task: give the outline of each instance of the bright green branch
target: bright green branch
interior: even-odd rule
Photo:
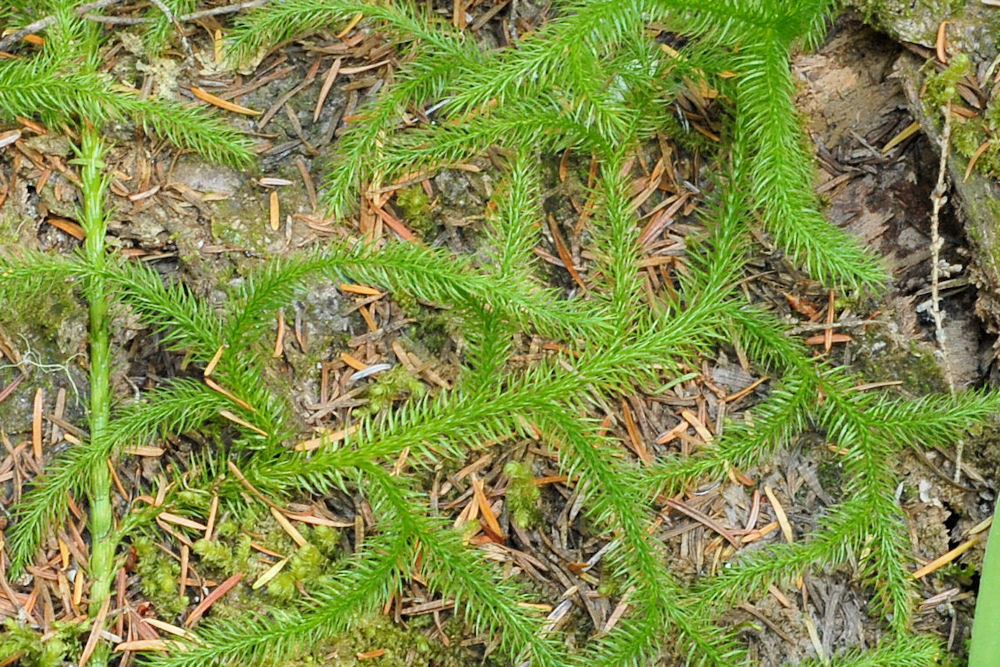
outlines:
[[[110,291],[105,280],[96,274],[86,280],[84,290],[89,307],[90,357],[90,409],[89,422],[91,441],[103,444],[108,438],[111,404],[111,383],[110,320],[109,315]],[[95,462],[89,471],[90,531],[92,545],[88,567],[91,582],[89,614],[94,617],[110,602],[110,591],[115,569],[114,563],[117,544],[114,534],[114,520],[111,502],[111,471],[104,459]],[[85,259],[99,274],[106,262],[105,236],[107,232],[107,214],[105,210],[105,195],[108,184],[103,159],[105,152],[98,133],[91,125],[83,128],[79,157],[75,162],[80,165],[83,200],[81,222],[86,234]],[[102,644],[94,654],[94,665],[107,664],[108,647]]]

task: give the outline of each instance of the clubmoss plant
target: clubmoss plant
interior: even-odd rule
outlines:
[[[78,157],[69,163],[78,167],[82,203],[78,217],[85,236],[83,253],[75,262],[88,270],[81,289],[89,310],[89,448],[108,449],[111,406],[110,289],[105,272],[108,255],[106,244],[108,214],[106,195],[109,183],[104,159],[108,146],[102,141],[100,126],[118,118],[131,117],[183,147],[195,149],[210,158],[246,164],[250,157],[247,142],[236,132],[201,110],[166,102],[145,100],[116,86],[100,71],[101,32],[98,25],[81,19],[73,3],[59,0],[33,5],[35,12],[50,12],[53,19],[40,54],[0,63],[0,119],[13,120],[19,116],[39,118],[51,126],[71,126],[79,128]],[[118,540],[111,502],[111,472],[104,458],[91,457],[85,466],[76,470],[75,491],[82,491],[89,501],[91,550],[87,566],[90,580],[89,613],[94,618],[104,618],[111,600],[110,591],[114,575]],[[0,276],[0,295],[12,300],[19,290],[44,287],[46,280],[74,275],[70,265],[53,261],[24,284],[13,286],[7,274]],[[14,539],[12,572],[18,574],[34,557],[39,541],[52,526],[37,523]],[[108,664],[109,646],[102,641],[92,653],[92,665]],[[24,7],[13,7],[25,19],[30,18]],[[58,499],[59,507],[65,507],[68,496]]]
[[[251,501],[278,511],[291,500],[346,491],[367,501],[376,525],[333,570],[307,584],[309,597],[238,618],[205,618],[192,638],[147,661],[161,667],[287,664],[311,646],[359,627],[414,580],[454,604],[455,615],[473,633],[490,635],[498,660],[539,665],[644,665],[668,654],[675,663],[745,665],[749,652],[721,617],[733,606],[812,569],[856,565],[859,579],[875,591],[872,612],[886,631],[879,647],[845,653],[844,664],[925,664],[940,650],[936,639],[912,634],[915,595],[904,519],[895,496],[894,454],[903,448],[948,444],[998,410],[1000,394],[981,392],[913,399],[869,390],[849,372],[812,357],[775,317],[748,301],[740,288],[756,218],[784,253],[816,277],[849,289],[878,286],[884,278],[877,261],[823,219],[812,191],[806,138],[796,118],[788,60],[792,46],[819,41],[829,6],[820,0],[689,1],[587,0],[559,3],[559,14],[513,48],[489,51],[407,3],[289,0],[249,12],[232,31],[232,54],[247,61],[279,42],[319,28],[339,26],[361,12],[370,26],[391,32],[409,52],[395,79],[343,136],[324,196],[338,216],[405,173],[434,170],[499,146],[508,163],[490,207],[484,257],[477,261],[415,243],[343,241],[263,263],[236,287],[223,307],[216,309],[144,264],[23,254],[0,265],[0,290],[22,289],[65,277],[104,288],[158,333],[167,351],[184,355],[203,377],[170,380],[112,414],[101,438],[92,438],[51,463],[19,507],[10,537],[15,562],[28,562],[46,531],[66,518],[67,497],[88,487],[91,471],[129,446],[197,429],[214,435],[201,455],[223,510],[237,513]],[[344,277],[449,308],[468,344],[461,376],[452,388],[410,397],[362,418],[346,439],[305,452],[294,448],[300,434],[290,398],[270,390],[271,347],[267,343],[274,315],[316,280],[343,282]],[[573,479],[592,527],[607,536],[600,575],[628,610],[613,628],[572,652],[529,603],[535,601],[514,576],[505,577],[430,504],[420,486],[423,472],[439,463],[458,463],[487,444],[513,436],[539,441],[557,454],[561,473]],[[672,571],[655,520],[661,498],[769,460],[801,433],[817,428],[841,451],[847,499],[829,509],[815,530],[796,541],[737,555],[722,573],[685,586]],[[691,79],[714,87],[727,105],[726,140],[715,157],[717,175],[701,213],[705,234],[691,241],[673,294],[658,295],[656,309],[645,306],[639,221],[631,204],[628,163],[640,145],[667,124],[671,105]],[[714,444],[692,457],[664,457],[644,465],[626,458],[596,417],[595,405],[640,389],[652,390],[682,375],[700,357],[725,344],[736,344],[757,367],[779,378],[750,417],[730,422]],[[585,296],[571,298],[539,281],[533,260],[541,216],[540,155],[568,148],[598,157],[588,247],[594,259]],[[529,364],[514,361],[515,337],[523,332],[552,340],[558,351]],[[444,102],[436,122],[398,130],[404,112]],[[684,48],[669,54],[649,35],[651,26],[664,26],[686,39]],[[209,540],[198,548],[206,562],[229,556]],[[524,471],[511,468],[511,484],[523,482]],[[408,468],[394,466],[405,451]]]

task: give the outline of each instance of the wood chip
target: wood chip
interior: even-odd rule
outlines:
[[[144,200],[156,194],[160,191],[161,187],[160,185],[156,185],[142,192],[134,193],[128,195],[128,199],[133,202]]]
[[[744,538],[739,541],[744,544],[748,544],[754,542],[767,535],[769,535],[778,529],[778,521],[772,521],[772,522],[761,528],[751,531],[742,537]]]
[[[209,510],[209,515],[206,522],[205,539],[211,539],[213,533],[219,505],[219,495],[213,495]]]
[[[42,446],[42,415],[44,400],[44,393],[42,388],[38,388],[35,393],[33,403],[32,436],[32,449],[36,461],[41,462],[43,457]]]
[[[94,623],[83,651],[78,662],[79,667],[85,667],[95,650],[102,631],[111,601],[111,597],[106,597],[94,619]],[[78,577],[82,576],[79,572]]]
[[[190,547],[182,544],[180,551],[180,573],[179,594],[180,598],[184,596],[186,588],[186,582],[190,556]],[[208,530],[207,525],[206,527],[206,533]]]
[[[414,242],[418,241],[418,237],[400,221],[381,208],[376,207],[374,210],[386,225],[404,240]]]
[[[271,357],[276,359],[281,358],[284,353],[285,321],[283,311],[279,310],[277,320],[277,333],[274,348]]]
[[[363,12],[357,12],[348,23],[345,28],[335,35],[337,39],[342,39],[354,29],[363,18]]]
[[[279,198],[277,190],[272,190],[269,197],[269,224],[272,231],[277,231],[280,227],[280,209]]]
[[[225,396],[245,409],[251,412],[256,412],[256,410],[249,404],[236,396],[208,377],[204,377],[203,379],[206,385],[213,390]]]
[[[292,520],[313,525],[319,525],[336,528],[347,528],[355,526],[353,521],[330,519],[309,514],[298,514],[290,512],[285,512],[285,515]]]
[[[669,443],[676,439],[686,432],[690,426],[688,422],[683,420],[669,431],[658,437],[655,442],[660,445]]]
[[[222,109],[236,113],[247,115],[256,116],[261,115],[262,112],[230,102],[205,91],[193,85],[190,89],[193,95],[199,99]]]
[[[992,139],[988,139],[978,147],[970,159],[963,177],[963,182],[968,180],[978,160],[992,144]]]
[[[710,517],[702,512],[693,508],[678,500],[670,498],[666,500],[666,505],[672,509],[685,515],[704,525],[717,533],[726,539],[734,547],[740,547],[740,541],[732,532]]]
[[[264,187],[276,187],[292,185],[292,181],[287,179],[274,177],[263,177],[258,180],[258,184]]]
[[[623,416],[627,432],[634,451],[641,461],[648,464],[652,462],[652,457],[641,436],[630,408],[626,401],[622,399],[622,404]]]

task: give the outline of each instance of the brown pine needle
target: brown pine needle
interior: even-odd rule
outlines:
[[[380,291],[370,286],[358,284],[349,284],[343,283],[339,285],[339,289],[344,292],[367,296],[380,296],[383,294]]]
[[[85,667],[95,650],[102,631],[104,628],[104,622],[106,618],[111,601],[111,597],[106,597],[97,614],[94,619],[93,625],[87,641],[78,663],[79,667]],[[78,577],[81,576],[78,572]]]
[[[202,532],[206,530],[206,525],[188,518],[168,512],[161,512],[158,516],[163,521]]]
[[[299,443],[293,448],[297,451],[311,451],[317,449],[322,446],[331,444],[342,441],[354,433],[359,429],[360,425],[356,424],[348,428],[335,431]]]
[[[203,379],[207,386],[208,386],[215,391],[225,396],[243,408],[251,412],[258,412],[251,405],[236,396],[208,377],[204,377]]]
[[[121,642],[114,647],[114,652],[122,652],[159,651],[164,652],[169,650],[168,642],[161,639],[143,639]]]
[[[970,159],[963,177],[963,182],[968,180],[977,162],[980,158],[992,144],[992,140],[990,139],[982,143],[976,150]]]
[[[230,411],[226,410],[220,410],[219,414],[226,419],[255,432],[265,437],[269,437],[268,433],[262,429],[239,417]]]
[[[706,444],[711,442],[713,439],[713,435],[699,418],[691,411],[687,409],[683,409],[680,414],[683,419],[690,425]]]
[[[792,527],[782,506],[771,488],[765,485],[763,489],[775,513],[776,517],[786,541],[791,544],[794,540],[794,535]]]
[[[254,116],[261,115],[262,112],[230,102],[214,95],[196,86],[192,86],[190,89],[193,95],[199,99],[219,108],[232,112],[241,114]]]
[[[49,216],[45,221],[49,224],[78,240],[84,240],[86,236],[84,229],[81,225],[68,219],[54,216]]]
[[[480,512],[490,531],[498,538],[504,539],[504,534],[484,492],[482,482],[474,473],[471,477],[474,493]]]
[[[301,534],[285,516],[283,513],[274,507],[270,507],[270,512],[282,528],[299,547],[304,547],[307,543],[306,539]]]
[[[281,358],[284,352],[284,340],[286,328],[285,324],[284,313],[279,310],[277,320],[277,332],[272,357],[276,359]]]
[[[318,122],[323,106],[331,88],[336,79],[342,64],[342,58],[337,58],[331,66],[322,85],[314,112],[313,119],[313,123]]]
[[[206,367],[203,374],[204,377],[208,377],[212,375],[224,352],[229,347],[226,345],[221,345],[213,356],[209,363]]]
[[[976,536],[942,555],[930,562],[913,573],[914,579],[920,579],[948,564],[956,559],[980,541],[980,537]]]
[[[340,355],[345,364],[346,364],[357,371],[365,370],[369,366],[355,357],[345,352]]]
[[[894,148],[911,136],[913,136],[920,128],[919,122],[914,121],[886,143],[882,150],[883,155],[887,154]]]
[[[214,603],[220,599],[234,587],[243,577],[245,573],[239,572],[223,582],[208,595],[202,601],[191,613],[183,624],[188,627],[192,627]]]
[[[587,287],[578,272],[569,253],[568,249],[554,217],[550,214],[548,218],[549,227],[554,240],[557,252],[565,267],[573,279],[580,287],[584,294],[588,292]]]

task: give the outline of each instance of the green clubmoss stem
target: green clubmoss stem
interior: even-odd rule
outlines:
[[[98,273],[86,279],[85,292],[89,307],[90,341],[90,437],[96,443],[107,437],[110,409],[110,380],[109,301],[106,280]],[[115,541],[111,500],[111,471],[102,459],[91,469],[89,486],[91,549],[89,568],[91,583],[89,609],[91,616],[97,615],[109,596],[114,572]],[[104,150],[97,130],[88,126],[83,129],[79,157],[75,162],[80,165],[83,196],[82,223],[86,234],[85,249],[86,260],[95,270],[103,269],[106,261],[105,237],[107,226],[104,204],[107,181],[102,172]],[[90,665],[107,665],[107,646],[103,645],[95,651]]]

